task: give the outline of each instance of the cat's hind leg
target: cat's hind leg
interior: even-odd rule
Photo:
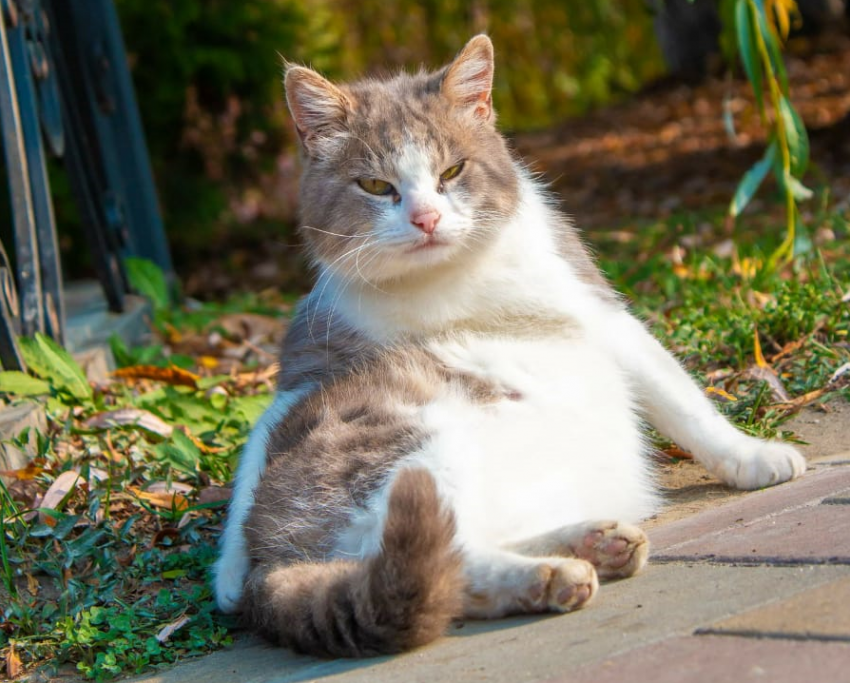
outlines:
[[[472,618],[497,618],[512,614],[551,612],[568,612],[582,608],[591,601],[598,589],[598,579],[594,567],[586,560],[561,557],[528,557],[505,550],[465,552],[464,571],[466,585],[464,597],[464,616]]]
[[[646,534],[635,525],[611,521],[593,521],[561,527],[530,539],[508,545],[507,549],[527,557],[556,556],[581,559],[593,564],[601,581],[630,577],[640,571],[648,562],[649,544]]]

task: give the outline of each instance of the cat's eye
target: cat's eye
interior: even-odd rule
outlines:
[[[462,171],[464,166],[464,161],[454,165],[445,170],[440,176],[441,181],[448,181],[453,179],[457,177]]]
[[[395,192],[393,185],[385,181],[373,178],[362,178],[357,180],[358,185],[365,191],[371,194],[380,196],[394,194]]]

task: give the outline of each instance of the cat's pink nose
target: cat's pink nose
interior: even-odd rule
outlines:
[[[422,211],[413,213],[410,217],[410,222],[419,229],[428,235],[433,234],[441,217],[440,213],[434,209],[429,209]]]

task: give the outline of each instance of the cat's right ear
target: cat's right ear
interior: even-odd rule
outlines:
[[[284,82],[287,103],[302,143],[307,153],[313,155],[319,153],[323,142],[331,140],[347,130],[348,117],[352,107],[352,102],[342,91],[315,71],[306,67],[286,64]]]
[[[441,85],[442,93],[460,106],[466,108],[479,120],[491,122],[495,119],[491,95],[494,70],[494,52],[492,43],[486,35],[480,33],[469,41],[450,65],[446,68]]]

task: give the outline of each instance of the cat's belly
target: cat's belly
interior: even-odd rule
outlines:
[[[473,338],[431,348],[449,367],[480,378],[503,389],[503,400],[479,403],[462,392],[446,392],[421,410],[422,427],[430,437],[422,449],[400,460],[397,467],[425,467],[433,473],[444,498],[455,512],[460,543],[465,546],[494,546],[531,537],[562,526],[592,520],[636,521],[655,512],[658,500],[644,455],[645,447],[631,392],[623,372],[589,342],[581,339],[524,341]],[[337,551],[344,556],[368,556],[378,551],[392,478],[372,499],[369,509],[356,513],[351,526],[340,535]]]
[[[561,526],[591,519],[634,521],[655,512],[656,499],[644,452],[644,444],[631,392],[622,370],[585,339],[518,341],[473,338],[463,345],[454,344],[434,351],[451,366],[477,375],[503,388],[505,398],[493,404],[477,404],[457,395],[445,395],[424,409],[422,419],[432,437],[427,447],[413,459],[430,468],[454,508],[461,538],[467,543],[491,544],[523,539]]]

